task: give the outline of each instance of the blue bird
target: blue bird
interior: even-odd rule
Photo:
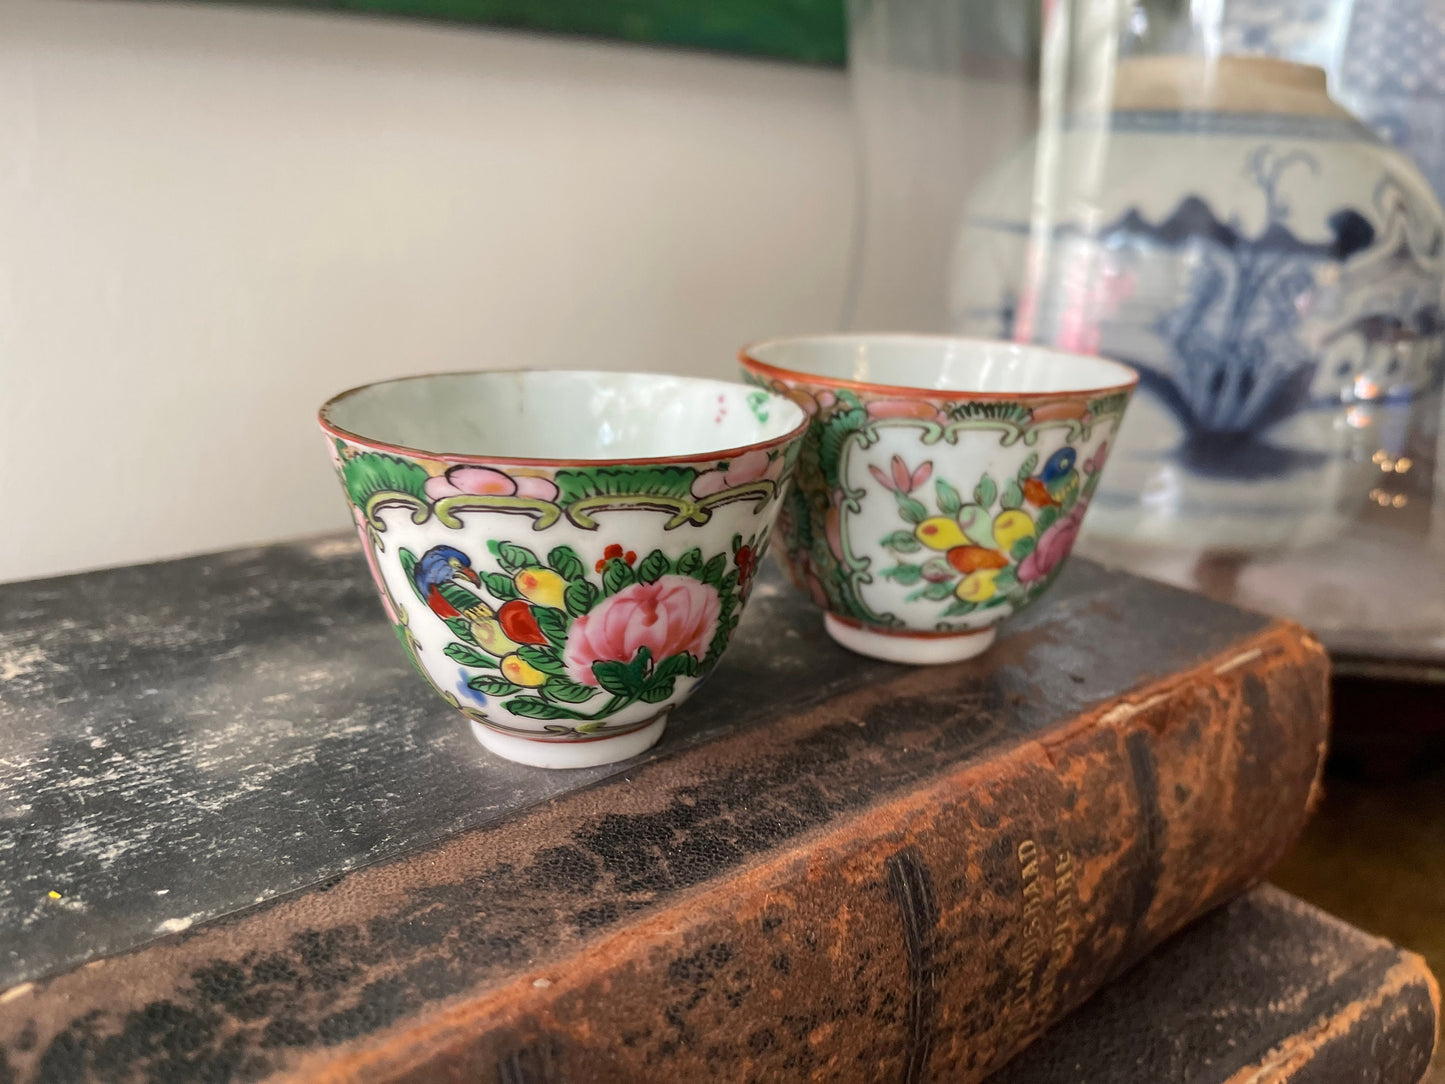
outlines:
[[[1040,476],[1042,481],[1047,485],[1064,479],[1074,468],[1077,456],[1074,448],[1066,446],[1053,453],[1045,463]]]
[[[1058,504],[1064,504],[1081,483],[1075,467],[1077,454],[1074,448],[1065,446],[1053,453],[1045,463],[1040,473],[1039,479],[1051,499]]]
[[[464,615],[462,611],[443,595],[441,588],[458,578],[464,579],[475,585],[481,583],[477,574],[472,568],[469,556],[452,547],[440,544],[427,551],[420,559],[413,570],[413,582],[420,596],[426,600],[430,610],[445,619]]]

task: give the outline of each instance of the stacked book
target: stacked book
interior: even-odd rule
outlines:
[[[959,665],[915,670],[851,656],[819,633],[817,613],[771,573],[759,582],[734,647],[649,755],[603,768],[553,773],[491,759],[412,672],[381,616],[354,542],[332,538],[0,587],[0,1081],[308,1080],[561,1082],[606,1080],[1199,1081],[1420,1080],[1433,1053],[1439,990],[1420,960],[1259,883],[1294,842],[1319,792],[1329,719],[1327,658],[1303,629],[1075,560],[1043,606],[1020,617],[987,655]]]

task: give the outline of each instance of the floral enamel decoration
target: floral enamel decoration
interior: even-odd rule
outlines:
[[[928,492],[924,487],[934,468],[930,460],[911,472],[899,456],[894,456],[889,473],[870,464],[869,471],[897,500],[899,518],[909,526],[882,537],[881,545],[899,558],[898,564],[880,571],[881,576],[914,588],[905,601],[925,600],[948,603],[938,611],[941,620],[1007,604],[1019,609],[1045,588],[1071,550],[1107,454],[1107,442],[1078,471],[1076,450],[1068,445],[1055,451],[1035,474],[1039,455],[1031,453],[1013,478],[1001,485],[985,472],[967,502],[951,483],[939,477]]]
[[[1135,375],[1117,363],[997,343],[918,336],[824,336],[762,343],[762,356],[743,352],[745,378],[793,399],[811,418],[791,492],[778,519],[786,563],[797,585],[827,611],[826,627],[845,647],[899,662],[939,662],[968,657],[986,648],[999,621],[1033,603],[1051,584],[1071,552],[1132,391]],[[929,389],[853,380],[849,374],[897,364],[899,373],[932,381],[928,364],[946,365],[947,380],[995,382],[979,392]],[[817,373],[788,365],[817,364]]]
[[[517,372],[458,374],[394,381],[343,394],[322,410],[321,421],[388,617],[415,667],[445,701],[466,715],[479,742],[503,757],[543,766],[583,766],[632,757],[659,739],[669,710],[684,701],[720,660],[738,624],[797,458],[807,419],[792,404],[769,393],[714,381],[643,374]],[[412,445],[433,442],[520,450],[510,458],[422,451]],[[687,453],[710,444],[726,451]]]
[[[911,588],[904,601],[939,603],[931,627],[939,632],[970,627],[951,620],[996,607],[1021,608],[1037,596],[1071,549],[1108,452],[1105,435],[1114,431],[1128,401],[1127,393],[1117,393],[1094,400],[1068,399],[1031,407],[1021,402],[995,401],[937,405],[925,400],[869,399],[850,389],[828,389],[816,396],[792,387],[786,391],[815,419],[798,468],[811,482],[794,490],[780,519],[792,577],[813,597],[857,621],[897,628],[913,623],[869,605],[862,589],[880,577]],[[994,432],[1000,448],[1022,448],[1020,464],[1008,478],[946,476],[934,458],[909,460],[902,454],[866,462],[869,488],[849,484],[849,460],[857,450],[877,446],[889,431],[908,433],[908,441],[923,450],[931,445],[956,446],[961,435]],[[877,539],[884,553],[900,560],[889,567],[859,552],[845,526],[873,490],[892,496],[901,525]],[[1037,448],[1051,436],[1093,449],[1082,471],[1076,468],[1078,449],[1071,443],[1055,449],[1042,464]],[[822,511],[806,494],[824,486],[833,498]]]
[[[658,704],[672,695],[678,678],[696,678],[714,664],[737,623],[739,606],[746,596],[753,550],[767,541],[735,535],[732,558],[719,553],[707,558],[695,547],[673,562],[658,548],[641,559],[613,543],[589,576],[579,555],[570,546],[557,546],[543,557],[515,543],[495,543],[488,547],[501,572],[478,572],[468,554],[448,545],[436,546],[419,556],[403,549],[399,558],[417,599],[447,625],[454,637],[443,652],[469,672],[467,688],[497,699],[497,706],[514,716],[567,723],[546,726],[547,734],[594,734],[624,731],[638,724],[608,726],[608,718],[637,703]]]
[[[476,721],[507,733],[532,733],[499,720],[497,712],[543,721],[542,733],[555,736],[624,733],[652,720],[608,721],[625,709],[667,700],[680,679],[698,679],[710,669],[726,646],[768,543],[769,529],[765,526],[746,537],[737,532],[728,551],[708,554],[694,546],[673,557],[659,547],[642,556],[618,543],[606,543],[591,563],[565,543],[540,554],[520,543],[489,541],[485,548],[497,571],[487,571],[462,548],[447,544],[398,551],[399,566],[415,598],[451,631],[442,653],[462,667],[463,694],[439,687],[437,691]],[[757,450],[707,466],[568,468],[549,473],[467,464],[441,468],[405,457],[355,448],[337,439],[334,457],[353,503],[369,561],[399,636],[414,655],[424,650],[379,567],[378,554],[386,552],[387,509],[407,509],[409,524],[435,523],[460,528],[464,512],[503,512],[529,517],[534,534],[564,523],[595,532],[597,515],[607,511],[648,511],[668,514],[664,529],[708,523],[716,509],[734,505],[771,512],[790,464],[786,450]]]

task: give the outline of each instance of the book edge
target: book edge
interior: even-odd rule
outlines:
[[[678,931],[681,917],[712,895],[724,905],[741,891],[744,881],[759,886],[801,860],[796,852],[761,857],[735,871],[724,884],[707,883],[677,895],[664,908],[580,944],[525,973],[458,998],[405,1025],[368,1037],[359,1045],[334,1057],[314,1051],[282,1070],[282,1075],[309,1080],[397,1079],[441,1055],[442,1050],[477,1041],[509,1019],[537,1011],[528,1005],[551,1000],[558,992],[548,974],[556,974],[570,959],[620,957],[628,943],[646,944],[646,931]],[[1215,678],[1256,667],[1294,646],[1304,652],[1298,669],[1308,670],[1308,659],[1321,668],[1321,680],[1328,697],[1328,657],[1318,639],[1296,623],[1279,618],[1187,670],[1174,672],[1140,685],[1046,733],[1001,745],[997,754],[942,773],[902,796],[875,803],[797,841],[808,846],[805,863],[835,843],[858,840],[858,823],[893,812],[890,824],[945,794],[967,785],[972,775],[997,775],[1000,763],[1037,749],[1052,761],[1056,749],[1073,739],[1102,727],[1123,728],[1181,691],[1195,687],[1200,677]],[[1157,930],[1149,949],[1207,910],[1262,880],[1269,866],[1237,874],[1230,892],[1206,900],[1170,928]],[[1316,745],[1314,769],[1307,802],[1313,802],[1320,788],[1327,746],[1327,728]],[[1309,812],[1302,807],[1289,839],[1297,838]],[[1060,1005],[1045,1027],[1078,1006]],[[1136,962],[1137,957],[1119,961],[1115,976]],[[879,840],[891,834],[884,830],[874,833]],[[1002,1065],[1016,1048],[998,1061]]]

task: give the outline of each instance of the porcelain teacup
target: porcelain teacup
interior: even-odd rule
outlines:
[[[665,375],[592,372],[490,371],[407,378],[369,385],[338,395],[321,408],[319,417],[387,614],[420,672],[443,698],[469,718],[477,740],[500,757],[549,768],[598,765],[636,755],[659,740],[669,711],[685,700],[718,661],[735,629],[773,526],[808,421],[802,409],[782,396],[737,384]]]
[[[769,340],[744,349],[739,357],[746,379],[795,400],[811,417],[791,494],[778,524],[785,542],[784,562],[795,582],[826,610],[825,628],[838,643],[862,654],[905,663],[942,663],[973,657],[990,647],[1000,621],[1034,603],[1054,581],[1072,547],[1137,379],[1133,370],[1114,361],[1019,344],[921,335],[832,335]]]

